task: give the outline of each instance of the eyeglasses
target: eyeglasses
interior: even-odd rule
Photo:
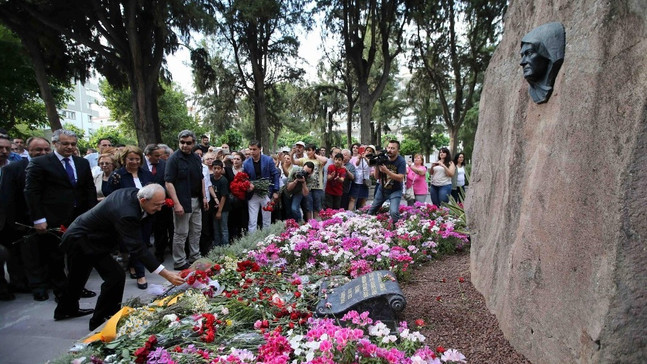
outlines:
[[[193,145],[194,142],[192,141],[179,141],[179,144],[186,145]]]
[[[112,163],[108,162],[99,162],[98,165],[112,165]]]
[[[59,142],[61,141],[55,142],[64,146],[77,146],[77,142],[61,142]]]

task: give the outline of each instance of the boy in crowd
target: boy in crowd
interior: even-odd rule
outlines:
[[[343,164],[344,157],[341,153],[337,153],[334,157],[334,163],[328,167],[327,174],[327,181],[325,189],[326,207],[334,209],[339,209],[341,204],[341,199],[343,192],[343,185],[346,175],[346,170]]]
[[[213,192],[212,196],[216,202],[217,211],[214,214],[213,227],[214,235],[213,246],[219,246],[229,244],[228,220],[228,216],[230,209],[228,198],[229,194],[229,181],[223,176],[224,172],[223,162],[220,160],[214,160],[212,165],[213,175],[212,180]]]

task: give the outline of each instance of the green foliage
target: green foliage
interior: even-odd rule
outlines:
[[[0,26],[0,69],[4,70],[0,74],[0,127],[6,129],[10,135],[18,137],[26,137],[31,136],[36,128],[49,126],[44,103],[40,97],[40,92],[30,60],[24,51],[20,41],[13,33],[4,26]],[[68,85],[52,81],[53,92],[59,108],[66,101]]]
[[[410,66],[415,79],[435,94],[434,101],[440,109],[438,115],[447,127],[450,138],[450,149],[454,154],[458,145],[458,134],[465,120],[467,112],[477,103],[483,76],[502,30],[502,22],[507,0],[455,0],[451,1],[413,3],[411,10],[416,27],[411,40],[413,47],[410,60]]]
[[[207,133],[207,128],[198,124],[188,113],[186,102],[186,97],[179,87],[174,84],[163,83],[162,88],[163,92],[158,99],[159,116],[162,133],[162,142],[172,147],[177,144],[177,135],[179,131],[186,129],[192,130],[197,136]],[[106,81],[102,81],[99,86],[101,92],[105,99],[104,104],[110,111],[110,117],[120,123],[120,135],[135,135],[134,131],[135,129],[132,104],[130,98],[132,93],[127,89],[117,89],[113,87]]]
[[[225,78],[222,70],[234,70],[229,72],[236,75],[236,87],[247,95],[249,105],[238,103],[239,114],[247,113],[253,117],[242,118],[244,122],[240,126],[241,132],[246,138],[258,140],[264,145],[270,145],[270,129],[274,130],[274,141],[280,132],[284,119],[273,118],[270,109],[272,95],[267,94],[275,84],[282,82],[295,82],[301,78],[304,71],[292,62],[297,58],[299,43],[296,34],[296,27],[301,26],[308,29],[311,22],[307,2],[296,0],[226,1],[215,0],[211,4],[216,13],[217,28],[213,34],[216,38],[213,44],[228,44],[231,48],[220,54],[229,55],[224,61],[228,65],[220,67],[217,62],[207,63],[206,50],[195,51],[194,66],[199,84],[198,88],[204,90],[211,88],[215,96],[219,81],[231,81],[231,77]],[[228,106],[233,105],[228,96],[232,94],[226,90],[223,99]],[[230,82],[226,85],[231,88]]]
[[[411,139],[406,139],[401,142],[400,149],[400,155],[413,155],[421,152],[419,141]]]
[[[407,85],[405,95],[409,107],[414,121],[413,125],[403,128],[403,132],[406,140],[414,140],[418,141],[420,147],[419,151],[424,155],[429,155],[433,149],[441,146],[445,146],[449,144],[449,139],[443,134],[446,129],[441,120],[442,111],[440,106],[436,99],[436,95],[429,83],[423,81],[416,73]]]
[[[104,126],[96,130],[90,137],[89,144],[92,148],[96,148],[100,140],[105,139],[109,139],[113,145],[119,144],[130,145],[137,145],[137,141],[132,134],[126,134],[123,130],[119,128],[109,127]]]
[[[243,148],[243,137],[241,133],[236,129],[230,128],[226,129],[225,133],[216,138],[216,145],[221,145],[225,143],[229,145],[231,151],[239,150]]]
[[[264,229],[255,231],[253,234],[245,235],[226,246],[215,246],[208,254],[208,259],[215,261],[221,261],[222,256],[227,256],[239,258],[245,257],[248,251],[256,249],[258,242],[263,241],[268,235],[279,235],[285,231],[285,223],[281,221],[275,223]]]

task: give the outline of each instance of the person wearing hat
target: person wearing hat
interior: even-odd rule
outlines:
[[[304,152],[305,148],[305,143],[302,141],[298,141],[294,146],[292,152],[292,159],[294,160],[304,158],[305,156]]]

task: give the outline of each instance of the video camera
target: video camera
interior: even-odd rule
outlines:
[[[368,160],[369,166],[377,166],[382,165],[389,161],[389,158],[385,151],[383,151],[378,154],[369,154],[365,156],[369,159]]]

